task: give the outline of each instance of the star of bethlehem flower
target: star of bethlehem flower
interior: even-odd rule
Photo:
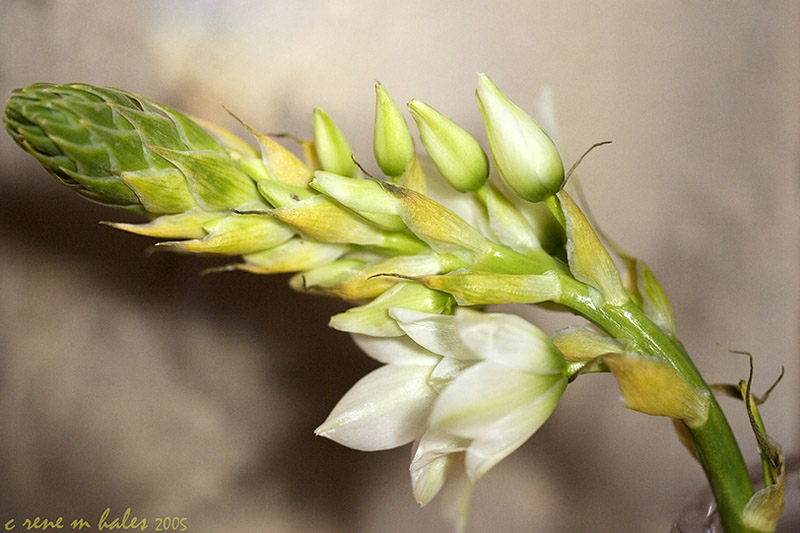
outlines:
[[[355,449],[371,451],[388,449],[415,442],[410,471],[414,497],[423,506],[439,493],[450,475],[458,486],[454,517],[459,529],[463,528],[471,488],[486,472],[524,443],[551,415],[567,384],[566,364],[563,356],[545,333],[518,316],[496,313],[488,314],[462,307],[453,315],[433,314],[393,307],[389,313],[406,335],[398,337],[375,337],[354,334],[353,339],[366,354],[385,364],[357,382],[342,398],[316,433]]]

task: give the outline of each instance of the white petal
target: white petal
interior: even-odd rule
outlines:
[[[435,392],[426,382],[432,367],[425,365],[388,365],[377,369],[358,381],[339,401],[326,420],[315,432],[351,448],[367,451],[389,449],[411,442],[422,434]]]
[[[388,313],[394,318],[401,329],[417,343],[432,352],[443,356],[460,359],[476,359],[475,355],[465,346],[456,330],[456,320],[454,316],[448,315],[433,314],[398,308],[391,308]]]
[[[448,476],[454,468],[464,469],[464,452],[470,440],[457,437],[440,430],[428,429],[422,436],[416,444],[410,468],[413,492],[416,500],[420,505],[425,505],[434,498],[444,484]]]
[[[566,376],[538,376],[509,369],[491,362],[481,362],[466,370],[447,386],[434,403],[429,422],[431,426],[473,440],[467,452],[467,471],[475,481],[495,464],[518,447],[540,427],[553,411],[566,385]]]
[[[548,392],[529,404],[524,405],[514,410],[495,424],[487,428],[483,435],[473,440],[467,451],[466,460],[466,467],[467,473],[471,479],[477,481],[491,468],[514,451],[531,437],[551,415],[566,384],[565,380],[563,383],[554,383]]]
[[[410,468],[413,471],[423,468],[433,461],[446,455],[452,454],[465,451],[470,443],[470,439],[465,438],[454,435],[438,428],[427,428],[416,443]]]
[[[547,334],[521,317],[509,314],[495,313],[488,314],[459,307],[456,317],[457,330],[463,341],[470,349],[482,359],[495,362],[510,368],[535,374],[563,374],[565,364],[563,356],[553,344]]]
[[[458,359],[454,359],[443,356],[433,369],[429,378],[429,383],[438,393],[464,370],[473,365],[476,361],[467,361]]]
[[[459,461],[463,464],[464,458],[462,453],[457,458],[452,455],[441,456],[434,459],[423,467],[410,471],[413,495],[415,499],[420,506],[425,506],[436,496],[444,485],[447,478],[447,472],[451,468],[454,461]]]
[[[351,336],[359,348],[372,358],[385,364],[404,365],[428,365],[434,368],[442,358],[424,349],[406,336],[398,337],[376,337],[358,334],[352,334]]]

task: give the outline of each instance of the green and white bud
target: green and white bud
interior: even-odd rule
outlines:
[[[351,178],[325,171],[317,171],[310,185],[313,188],[323,193],[383,229],[390,231],[401,231],[405,229],[405,225],[398,213],[398,206],[393,196],[388,193],[376,180]]]
[[[521,197],[532,202],[539,202],[559,191],[565,179],[563,163],[555,145],[539,124],[506,97],[485,74],[478,74],[478,82],[477,97],[486,128],[491,154],[500,177],[508,187]]]
[[[450,295],[430,289],[421,283],[409,282],[400,282],[367,304],[352,308],[345,312],[333,316],[329,323],[330,327],[342,331],[382,337],[393,337],[405,335],[403,331],[389,314],[389,308],[401,308],[435,314],[448,314],[453,306],[453,300]]]
[[[432,107],[414,98],[407,106],[418,127],[422,143],[440,173],[452,187],[461,192],[474,191],[482,187],[488,177],[489,171],[488,157],[478,143],[470,134]]]
[[[402,175],[415,153],[413,139],[400,109],[388,93],[380,84],[376,84],[376,105],[373,142],[374,155],[379,166],[386,175],[392,177],[397,177]]]
[[[352,151],[346,139],[329,114],[320,108],[315,108],[313,114],[313,128],[316,151],[320,166],[323,170],[350,177],[354,176],[355,168]]]

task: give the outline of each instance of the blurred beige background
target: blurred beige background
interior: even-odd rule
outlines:
[[[800,275],[800,4],[793,1],[531,1],[459,2],[175,0],[117,2],[1,0],[0,94],[37,81],[82,82],[123,87],[235,128],[222,103],[264,131],[310,135],[311,108],[323,106],[346,132],[361,160],[370,163],[374,80],[380,80],[400,103],[420,97],[484,138],[473,94],[475,71],[487,72],[514,101],[531,110],[540,88],[554,89],[562,151],[570,163],[595,141],[614,140],[585,160],[579,173],[597,219],[628,251],[646,259],[672,298],[680,335],[710,382],[735,382],[746,375],[747,360],[724,349],[750,350],[756,357],[756,391],[765,389],[785,364],[787,376],[763,410],[770,432],[792,453],[800,446]],[[125,216],[85,202],[50,178],[3,133],[0,143],[0,521],[36,516],[97,519],[107,506],[119,517],[127,507],[154,528],[154,517],[186,517],[190,532],[366,532],[447,531],[435,503],[420,511],[412,499],[407,470],[409,448],[370,454],[352,451],[312,435],[313,430],[348,387],[374,366],[345,336],[325,327],[329,316],[345,307],[338,302],[292,294],[284,277],[261,277],[240,273],[201,276],[199,271],[220,261],[145,252],[151,242],[95,223]],[[675,439],[668,421],[626,412],[609,376],[590,376],[571,386],[554,416],[530,442],[488,474],[474,495],[469,531],[666,531],[688,497],[703,484],[702,474]],[[740,404],[723,401],[751,461],[757,457]],[[553,330],[565,320],[526,311],[527,316]]]

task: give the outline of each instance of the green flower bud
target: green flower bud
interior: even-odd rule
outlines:
[[[368,220],[382,229],[390,231],[401,231],[405,229],[405,225],[398,213],[397,205],[394,199],[376,180],[364,179],[355,179],[324,171],[317,171],[311,183],[311,187],[323,193]]]
[[[346,176],[353,176],[355,169],[355,164],[352,157],[352,151],[345,138],[331,117],[322,108],[315,108],[313,114],[313,130],[316,150],[320,165],[323,170]]]
[[[176,110],[143,97],[119,90],[79,84],[61,85],[37,84],[13,92],[5,111],[4,122],[7,130],[18,144],[36,158],[51,174],[83,196],[99,203],[145,214],[179,213],[198,206],[211,210],[234,208],[246,203],[260,201],[255,185],[217,141],[196,123]]]
[[[436,167],[452,187],[461,192],[475,191],[485,183],[489,173],[488,158],[476,140],[467,132],[432,107],[414,98],[408,105],[409,110],[419,129],[421,141]]]
[[[380,84],[376,84],[376,107],[374,129],[373,147],[376,161],[381,169],[387,176],[396,177],[402,175],[414,154],[414,143],[407,125],[399,108],[389,94]]]
[[[489,78],[484,74],[478,74],[477,96],[487,133],[492,156],[499,175],[509,188],[521,197],[532,202],[539,202],[559,191],[565,178],[562,160],[553,142],[539,125],[527,114],[505,97]]]
[[[348,251],[350,247],[346,245],[316,242],[296,237],[279,245],[261,251],[243,255],[244,263],[231,265],[223,268],[227,270],[237,269],[259,274],[269,274],[287,272],[305,271],[336,260]]]
[[[561,287],[558,275],[554,272],[550,272],[540,275],[525,275],[503,274],[460,269],[443,275],[430,275],[414,278],[430,288],[452,294],[459,305],[478,305],[516,303],[538,303],[546,301],[556,301],[560,298]]]

